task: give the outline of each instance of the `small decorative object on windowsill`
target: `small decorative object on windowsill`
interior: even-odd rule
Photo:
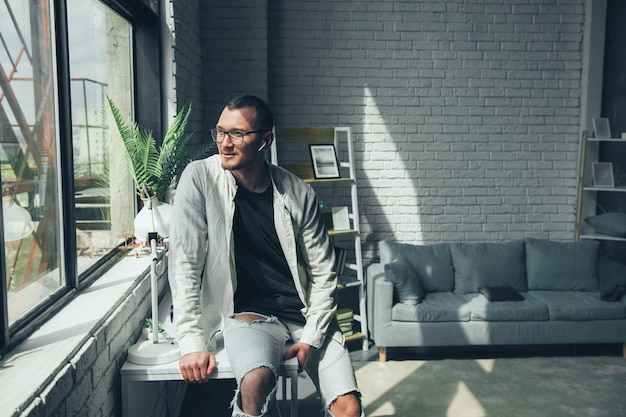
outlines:
[[[152,318],[146,318],[144,324],[142,331],[143,335],[146,340],[152,340],[153,336],[152,331],[153,331],[152,324]],[[158,339],[159,343],[161,343],[174,340],[174,338],[167,333],[164,328],[163,323],[159,322],[158,325]]]

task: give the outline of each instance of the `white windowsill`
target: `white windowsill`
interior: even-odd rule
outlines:
[[[0,398],[0,410],[8,411],[10,416],[15,410],[22,410],[29,405],[54,378],[60,369],[69,364],[71,359],[120,305],[125,302],[138,302],[131,296],[141,278],[149,274],[151,257],[148,253],[137,258],[131,253],[117,263],[99,279],[81,293],[53,317],[3,358],[0,362],[0,384],[2,391]],[[137,326],[138,322],[127,325]]]

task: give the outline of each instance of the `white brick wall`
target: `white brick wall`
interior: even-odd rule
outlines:
[[[377,241],[388,238],[411,242],[506,240],[532,236],[555,239],[572,239],[574,234],[584,11],[584,0],[471,0],[439,1],[322,0],[301,2],[269,1],[269,96],[278,124],[296,126],[352,125],[354,131],[366,257],[375,257]]]

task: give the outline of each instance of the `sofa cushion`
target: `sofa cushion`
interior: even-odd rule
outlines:
[[[601,301],[599,292],[575,291],[529,291],[527,294],[527,299],[533,299],[547,305],[551,320],[577,321],[623,319],[626,318],[626,309],[624,304],[620,302],[613,302]]]
[[[504,242],[470,243],[453,243],[450,247],[455,273],[455,291],[461,294],[474,293],[478,292],[479,288],[509,286],[518,291],[527,291],[524,246],[524,242],[520,241]]]
[[[412,264],[426,293],[452,291],[454,287],[454,271],[451,257],[449,244],[417,245],[394,242],[388,240],[384,240],[379,243],[380,261],[384,264],[392,262],[396,255],[403,254]]]
[[[465,322],[470,320],[470,310],[459,296],[452,292],[436,292],[434,293],[429,293],[422,302],[414,306],[398,303],[393,306],[392,313],[392,320],[397,321],[420,322]]]
[[[418,277],[410,261],[402,254],[398,254],[393,261],[384,265],[385,273],[387,277],[394,285],[394,290],[397,296],[398,301],[410,305],[417,305],[424,297],[424,290]]]
[[[458,295],[465,300],[465,306],[470,309],[471,321],[544,321],[549,319],[548,307],[544,304],[536,300],[532,299],[524,298],[524,301],[506,301],[495,303],[491,302],[481,295],[477,294]]]
[[[626,265],[613,260],[603,255],[598,262],[598,274],[601,299],[605,301],[619,301],[626,292]]]
[[[597,273],[597,266],[599,250],[599,243],[594,240],[586,240],[575,242],[563,242],[535,239],[528,239],[525,244],[526,250],[526,265],[528,285],[528,290],[555,290],[578,291],[596,291],[600,288]]]
[[[589,225],[596,231],[603,234],[619,237],[626,237],[626,213],[611,212],[613,213],[605,213],[593,216],[584,220]]]

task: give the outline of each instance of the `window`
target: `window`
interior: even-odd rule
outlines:
[[[2,322],[4,338],[0,342],[0,348],[6,347],[19,331],[24,333],[35,323],[50,314],[51,308],[89,279],[116,254],[132,232],[135,209],[135,194],[123,151],[106,99],[110,96],[125,116],[130,118],[134,111],[133,79],[138,76],[133,64],[133,38],[138,33],[132,22],[136,17],[130,1],[120,13],[98,0],[38,1],[6,0],[0,4],[0,175],[2,194],[2,252]],[[155,19],[139,19],[151,22],[150,36],[142,35],[143,42],[158,45],[158,30],[154,30]],[[144,14],[152,12],[137,8]]]

